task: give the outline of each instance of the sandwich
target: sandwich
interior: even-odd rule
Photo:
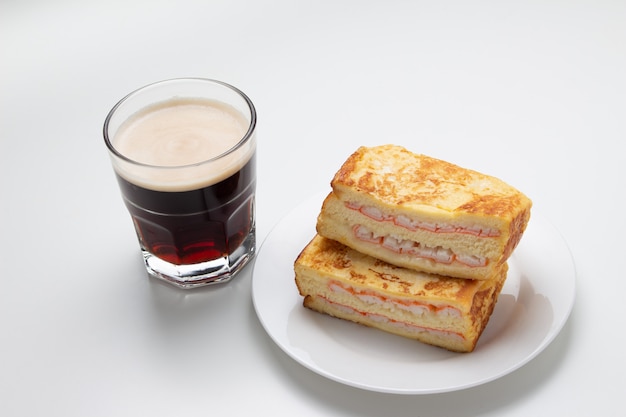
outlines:
[[[347,246],[395,265],[420,271],[453,277],[480,280],[488,280],[500,271],[521,239],[530,217],[532,201],[518,190],[499,179],[434,158],[413,153],[400,146],[384,145],[375,147],[360,147],[344,163],[331,181],[332,190],[325,200],[317,220],[316,230],[321,236],[338,241]]]
[[[359,252],[336,241],[315,235],[294,262],[295,281],[304,306],[314,311],[367,326],[456,352],[473,352],[479,338],[488,322],[505,281],[508,267],[507,263],[502,264],[482,281],[446,277],[417,271],[396,266]]]

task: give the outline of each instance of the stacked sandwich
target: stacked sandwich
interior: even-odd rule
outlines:
[[[332,190],[325,200],[317,220],[317,233],[296,259],[294,267],[297,287],[304,300],[304,306],[321,313],[348,320],[457,352],[472,352],[491,315],[507,275],[507,260],[521,239],[530,217],[531,201],[522,193],[498,179],[433,158],[412,153],[399,146],[386,145],[371,148],[361,147],[348,158],[331,181]]]

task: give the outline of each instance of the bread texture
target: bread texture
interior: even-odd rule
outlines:
[[[426,272],[460,278],[487,280],[506,262],[521,239],[530,218],[532,201],[518,190],[499,179],[434,158],[413,153],[394,144],[375,147],[361,147],[348,158],[331,181],[332,191],[325,200],[317,220],[317,232],[324,237],[336,240],[352,248],[395,265]]]
[[[352,249],[336,241],[315,235],[308,245],[303,249],[294,263],[295,281],[303,301],[304,306],[314,311],[361,324],[456,352],[470,352],[474,350],[477,342],[489,320],[506,278],[508,267],[505,262],[487,279],[482,281],[452,278],[425,273],[395,266]]]

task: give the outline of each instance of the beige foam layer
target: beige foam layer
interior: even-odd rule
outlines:
[[[236,147],[248,131],[249,123],[242,114],[232,107],[218,101],[201,99],[173,99],[144,109],[123,123],[115,134],[112,143],[121,154],[138,164],[113,156],[113,165],[117,173],[131,183],[150,189],[162,191],[186,191],[200,188],[217,183],[231,176],[241,169],[252,158],[256,147],[255,138],[251,137],[247,142],[240,147]]]

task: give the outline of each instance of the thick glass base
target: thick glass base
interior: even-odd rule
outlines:
[[[156,278],[163,280],[180,288],[188,289],[208,285],[228,282],[253,258],[256,251],[255,229],[253,228],[240,246],[233,253],[228,256],[205,262],[188,265],[178,265],[167,262],[142,249],[144,261],[148,274]]]

